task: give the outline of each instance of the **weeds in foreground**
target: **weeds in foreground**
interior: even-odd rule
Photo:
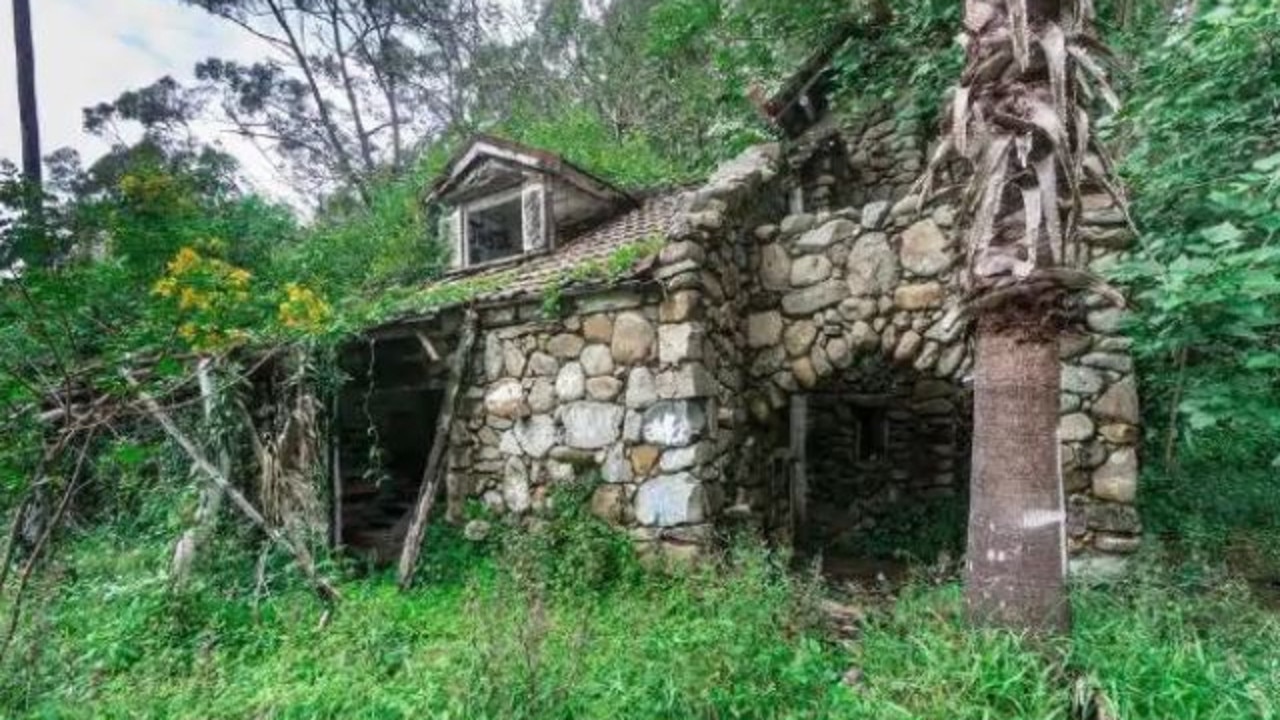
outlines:
[[[824,631],[818,581],[788,572],[786,559],[749,540],[735,541],[718,561],[695,567],[645,570],[627,541],[582,511],[592,487],[571,486],[552,501],[553,511],[528,528],[507,530],[478,545],[446,526],[433,526],[419,589],[403,595],[387,575],[353,576],[341,584],[345,602],[328,627],[319,628],[317,603],[277,556],[268,563],[265,593],[255,579],[256,554],[245,537],[222,536],[190,589],[175,594],[164,581],[169,535],[102,528],[78,538],[47,576],[9,666],[0,669],[0,717],[95,718],[694,718],[1071,718],[1071,691],[1082,678],[1125,720],[1280,718],[1280,620],[1256,606],[1243,587],[1217,571],[1170,572],[1168,558],[1149,558],[1135,575],[1119,585],[1075,588],[1075,634],[1045,650],[1006,633],[974,631],[962,623],[960,594],[953,584],[908,587],[891,607],[875,611],[855,638],[839,640]]]

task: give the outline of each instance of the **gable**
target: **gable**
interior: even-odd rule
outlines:
[[[626,210],[639,207],[633,198],[601,179],[548,152],[488,136],[477,136],[457,153],[435,185],[428,200],[446,206],[441,235],[453,250],[454,270],[554,249],[561,239],[583,233]]]

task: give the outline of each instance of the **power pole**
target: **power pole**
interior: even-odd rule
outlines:
[[[42,188],[42,172],[35,74],[35,60],[29,0],[13,0],[14,31],[22,146],[22,156],[23,178],[34,188]]]

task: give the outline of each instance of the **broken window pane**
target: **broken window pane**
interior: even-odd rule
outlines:
[[[474,265],[520,254],[523,248],[522,200],[518,195],[509,200],[480,210],[468,211],[467,219],[468,264]]]

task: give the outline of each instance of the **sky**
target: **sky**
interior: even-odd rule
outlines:
[[[86,165],[107,150],[106,142],[81,131],[82,108],[115,99],[122,91],[143,87],[168,74],[184,84],[192,82],[194,63],[214,55],[248,62],[267,55],[263,43],[237,28],[179,0],[30,0],[36,58],[37,87],[43,154],[68,145],[79,150]],[[6,0],[0,3],[0,157],[18,163],[21,157],[11,3]],[[256,189],[288,201],[283,180],[256,151],[212,125],[203,131],[209,141],[221,143],[240,159]]]

